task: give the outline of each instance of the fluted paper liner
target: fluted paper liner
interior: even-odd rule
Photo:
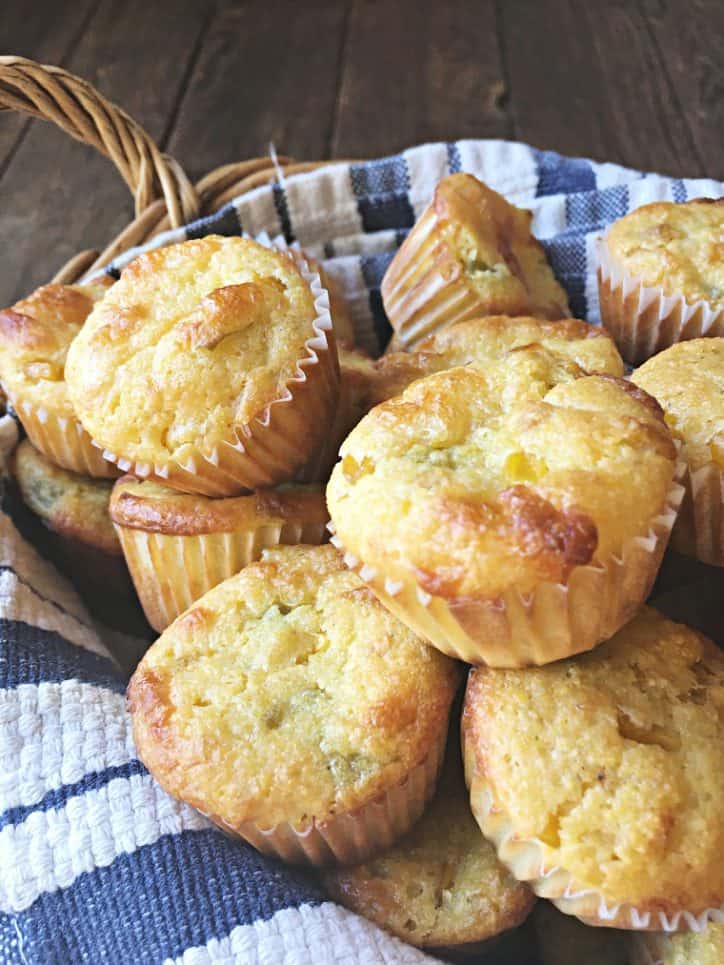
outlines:
[[[426,805],[434,793],[445,750],[447,728],[443,728],[437,743],[405,777],[385,792],[354,810],[342,811],[323,821],[312,820],[296,826],[287,822],[265,827],[259,822],[245,822],[233,827],[216,815],[206,815],[223,830],[236,837],[241,837],[260,851],[292,864],[303,864],[318,867],[336,864],[353,865],[389,848],[412,827],[421,816]]]
[[[603,323],[614,339],[624,359],[632,365],[638,365],[656,353],[680,341],[706,336],[724,336],[724,309],[714,307],[703,299],[689,303],[681,294],[666,294],[662,286],[647,286],[640,277],[628,273],[619,266],[608,249],[605,236],[597,241],[598,279],[600,312]]]
[[[685,555],[694,557],[708,565],[724,566],[724,471],[712,461],[693,471],[687,466],[683,480],[685,493],[680,512],[673,530],[671,541],[673,548]]]
[[[105,459],[79,421],[74,416],[59,416],[49,411],[44,406],[37,406],[27,401],[11,398],[10,400],[31,442],[41,453],[58,466],[77,473],[100,478],[116,478],[119,474],[117,467]]]
[[[409,350],[426,337],[455,322],[471,318],[481,313],[483,307],[477,293],[465,280],[461,266],[435,232],[438,222],[434,211],[429,208],[411,230],[403,247],[397,252],[384,277],[381,288],[384,307],[395,333],[399,348]]]
[[[538,896],[551,900],[560,911],[577,917],[586,924],[632,930],[657,931],[702,931],[709,921],[724,922],[724,908],[709,908],[697,914],[683,908],[671,914],[660,911],[640,910],[632,903],[608,901],[598,890],[581,888],[570,873],[559,866],[552,866],[546,863],[546,846],[537,838],[522,839],[517,836],[511,821],[495,801],[492,790],[476,765],[474,752],[466,741],[463,730],[463,750],[466,778],[470,791],[472,811],[485,837],[495,845],[499,858],[517,879],[528,883]]]
[[[540,583],[534,592],[523,594],[511,589],[498,598],[451,602],[428,593],[412,582],[393,581],[347,552],[330,524],[331,541],[344,555],[345,563],[367,583],[385,606],[419,635],[445,654],[468,663],[500,668],[517,668],[548,663],[592,648],[598,643],[609,638],[632,617],[648,595],[655,579],[684,493],[683,487],[674,480],[661,513],[653,519],[647,536],[628,539],[620,554],[600,563],[575,567],[567,584]],[[683,466],[677,466],[677,479],[683,472]]]
[[[285,521],[279,524],[264,523],[256,527],[224,532],[194,535],[165,534],[122,526],[114,523],[139,598],[149,623],[157,632],[162,632],[176,617],[187,609],[211,588],[260,558],[263,550],[279,545],[321,544],[326,537],[325,524],[320,522]]]
[[[151,479],[181,491],[216,497],[233,496],[258,488],[267,488],[293,479],[296,472],[312,458],[317,448],[323,444],[325,427],[331,422],[339,391],[339,369],[327,291],[322,287],[318,273],[310,271],[299,245],[288,246],[280,236],[272,242],[266,234],[260,234],[255,240],[293,260],[311,289],[317,314],[311,323],[312,335],[304,344],[304,354],[297,363],[296,373],[288,380],[283,393],[269,404],[247,424],[235,426],[233,440],[219,442],[208,454],[197,450],[183,462],[172,460],[153,464],[130,460],[105,448],[102,455],[122,470],[142,479]],[[310,433],[315,434],[310,445]]]

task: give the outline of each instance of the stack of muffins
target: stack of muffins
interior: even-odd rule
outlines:
[[[57,527],[80,484],[93,487],[111,520],[148,620],[160,634],[130,680],[129,699],[138,753],[162,787],[263,852],[320,869],[331,896],[413,944],[452,955],[477,950],[524,921],[538,896],[550,900],[534,916],[541,949],[583,948],[590,961],[701,961],[723,941],[724,659],[712,641],[645,606],[668,543],[709,565],[724,566],[724,350],[721,204],[651,205],[623,218],[601,242],[601,307],[609,334],[575,319],[530,227],[531,217],[467,174],[445,179],[389,267],[381,292],[395,334],[388,353],[376,361],[355,348],[344,301],[314,261],[280,242],[213,236],[144,253],[104,288],[49,286],[0,315],[2,385],[28,433],[14,463],[27,504]],[[618,347],[630,362],[653,356],[627,380]],[[115,484],[70,475],[119,476]],[[329,512],[332,544],[322,545]]]

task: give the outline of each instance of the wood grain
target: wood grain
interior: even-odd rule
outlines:
[[[689,0],[684,12],[680,3],[669,0],[640,0],[660,57],[662,69],[669,78],[673,96],[685,117],[701,162],[701,173],[716,179],[724,179],[724,4],[719,0]]]
[[[548,0],[539,4],[524,0],[508,0],[502,4],[504,44],[511,88],[511,106],[518,138],[566,154],[581,155],[667,173],[701,175],[705,166],[696,148],[685,113],[677,103],[641,10],[628,0],[603,0],[599,3],[580,3],[575,0]]]
[[[271,141],[279,152],[308,160],[328,156],[330,137],[347,5],[333,0],[313,0],[304,4],[291,4],[282,0],[251,0],[243,4],[222,4],[209,26],[167,149],[182,161],[190,175],[199,176],[221,164],[266,154]]]
[[[355,0],[350,16],[331,154],[340,157],[371,157],[387,154],[424,141],[459,139],[469,137],[504,137],[510,134],[510,121],[504,106],[506,93],[496,29],[495,4],[490,0],[473,3],[456,0],[446,3],[421,3],[417,0],[398,0],[393,4],[374,0]]]
[[[0,15],[0,52],[24,56],[43,62],[64,66],[70,53],[82,35],[83,29],[98,0],[82,0],[65,9],[62,4],[29,3],[25,0],[3,0]],[[20,115],[2,115],[0,126],[0,173],[4,169],[11,154],[31,122]]]
[[[0,304],[8,304],[47,279],[70,257],[82,249],[101,246],[125,225],[134,212],[127,188],[109,162],[46,123],[33,123],[0,182],[3,235],[13,239],[12,245],[4,246],[0,282]],[[67,66],[87,79],[140,120],[155,138],[161,139],[185,78],[185,70],[205,18],[204,0],[102,0]],[[139,37],[143,38],[143,56],[139,55]]]

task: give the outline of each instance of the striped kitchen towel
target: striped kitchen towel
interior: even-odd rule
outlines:
[[[196,812],[166,796],[136,758],[123,697],[125,681],[107,646],[114,638],[96,626],[72,588],[22,536],[10,512],[0,516],[0,962],[18,963],[211,963],[418,963],[431,959],[325,899],[314,877],[259,856],[253,849],[227,839]],[[472,171],[517,204],[534,210],[534,229],[546,247],[555,272],[568,291],[575,314],[599,323],[592,241],[607,224],[646,201],[724,195],[724,185],[715,181],[670,179],[583,160],[573,160],[506,141],[467,141],[418,147],[386,159],[357,164],[341,164],[251,192],[207,218],[154,240],[153,246],[211,233],[281,233],[321,258],[346,291],[362,344],[378,352],[390,337],[379,294],[380,281],[393,252],[429,200],[437,180],[451,171]],[[15,442],[15,425],[8,416],[0,422],[0,454],[6,456]],[[118,273],[134,253],[119,257],[110,270]]]

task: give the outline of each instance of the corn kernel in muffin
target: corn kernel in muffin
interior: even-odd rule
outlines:
[[[594,646],[631,617],[650,589],[674,518],[670,505],[676,452],[657,403],[641,390],[610,376],[585,376],[574,362],[533,346],[484,367],[455,368],[414,382],[402,395],[373,409],[346,439],[326,493],[338,541],[361,566],[373,589],[400,617],[442,649],[470,661],[506,666],[545,661]],[[641,541],[657,531],[651,543]]]
[[[160,632],[207,591],[259,557],[263,549],[280,544],[318,544],[324,541],[328,516],[321,486],[284,485],[274,489],[257,491],[249,495],[219,499],[177,492],[148,480],[142,482],[126,475],[116,483],[111,499],[110,514],[122,543],[125,556],[149,623]]]
[[[450,740],[445,764],[435,797],[415,827],[391,849],[363,864],[350,868],[332,870],[325,875],[324,883],[332,898],[411,944],[426,948],[454,947],[460,950],[474,943],[483,942],[521,923],[530,911],[534,900],[531,890],[514,880],[499,862],[491,845],[483,837],[470,811],[469,800],[463,777],[459,743],[456,737]]]
[[[34,445],[57,464],[74,472],[100,476],[114,476],[118,473],[91,444],[89,436],[84,432],[69,398],[65,378],[65,365],[69,347],[93,307],[106,293],[113,282],[109,277],[84,285],[51,284],[43,286],[10,308],[0,311],[0,378],[7,394]]]
[[[259,847],[293,861],[354,862],[387,847],[417,819],[433,789],[446,735],[450,706],[460,677],[457,666],[424,644],[382,607],[355,574],[345,568],[334,548],[298,546],[265,551],[261,559],[210,591],[168,628],[144,658],[130,684],[129,695],[135,741],[142,761],[167,791],[213,817],[218,823]]]
[[[410,348],[426,336],[453,322],[477,316],[503,314],[512,316],[528,314],[553,319],[569,316],[566,294],[554,278],[541,245],[531,234],[531,212],[515,207],[470,174],[453,174],[440,181],[431,202],[410,233],[387,270],[381,288],[384,306],[393,328],[403,347]]]
[[[713,643],[688,627],[670,621],[645,607],[618,634],[591,653],[541,668],[519,671],[475,670],[469,680],[462,723],[466,770],[473,810],[484,833],[496,844],[499,856],[518,879],[528,881],[540,896],[552,899],[561,910],[598,925],[631,929],[688,929],[724,904],[724,816],[724,772],[720,766],[724,745],[724,656]]]
[[[330,320],[319,317],[310,284],[292,258],[248,239],[211,236],[144,253],[128,266],[104,303],[94,311],[68,353],[67,375],[70,394],[86,430],[123,466],[142,476],[155,473],[175,488],[214,496],[235,495],[248,488],[288,481],[320,442],[336,400],[338,372]]]
[[[604,323],[614,336],[625,358],[632,363],[640,363],[661,349],[680,341],[698,337],[724,335],[724,200],[697,199],[686,203],[657,202],[638,208],[613,224],[599,245],[599,290],[601,315]]]
[[[681,444],[681,454],[686,464],[684,501],[672,535],[672,543],[677,550],[713,565],[724,565],[724,338],[708,338],[688,341],[677,344],[655,356],[633,373],[632,380],[656,398],[664,410],[666,420],[674,437]]]

